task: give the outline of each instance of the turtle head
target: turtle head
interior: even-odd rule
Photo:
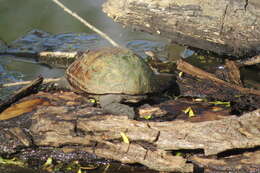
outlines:
[[[157,84],[157,88],[158,86],[157,92],[163,92],[171,88],[175,88],[177,84],[176,81],[175,75],[167,73],[157,73],[159,74],[155,74],[155,78],[157,82],[156,82]]]

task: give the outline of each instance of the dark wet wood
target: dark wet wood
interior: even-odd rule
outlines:
[[[221,54],[225,54],[239,56],[254,56],[260,53],[260,19],[259,15],[260,9],[260,2],[257,0],[244,1],[246,0],[208,0],[204,1],[198,0],[174,0],[176,1],[168,0],[145,0],[141,1],[137,0],[107,0],[103,7],[104,12],[108,14],[115,21],[122,24],[139,30],[158,35],[170,39],[174,42],[206,50],[209,50]]]
[[[14,154],[22,153],[31,148],[39,147],[56,148],[55,152],[67,153],[68,154],[78,151],[85,152],[103,158],[113,159],[125,163],[139,163],[147,166],[152,169],[162,171],[171,171],[192,172],[193,165],[187,162],[186,158],[174,155],[169,152],[178,150],[197,151],[203,155],[213,155],[234,149],[243,149],[252,148],[260,145],[259,127],[260,119],[260,110],[245,114],[239,117],[233,116],[220,116],[224,114],[219,111],[218,118],[210,121],[194,121],[194,122],[182,120],[168,121],[161,122],[152,120],[131,120],[124,116],[118,116],[104,113],[101,109],[86,101],[84,97],[75,94],[71,92],[57,92],[53,93],[39,92],[38,94],[32,95],[20,101],[23,102],[37,98],[44,100],[47,104],[41,104],[34,108],[30,113],[26,113],[20,116],[21,118],[30,114],[31,123],[26,129],[16,125],[19,121],[19,117],[4,121],[10,123],[9,127],[2,128],[3,120],[0,124],[0,148],[1,154]],[[199,106],[194,103],[192,106],[189,101],[181,100],[180,106],[174,107],[177,102],[168,101],[155,106],[167,112],[167,116],[177,112],[177,116],[183,114],[182,110],[188,106],[193,107],[195,113],[199,116]],[[126,135],[130,142],[130,144],[125,143],[122,139],[122,132]]]
[[[241,79],[240,72],[239,68],[235,62],[235,61],[230,60],[226,59],[225,63],[225,67],[227,71],[229,82],[236,85],[243,87],[243,85]]]
[[[218,78],[213,74],[207,72],[192,65],[182,60],[179,60],[177,63],[177,69],[191,75],[203,80],[209,80],[222,86],[224,91],[224,87],[234,90],[238,91],[238,93],[245,94],[252,94],[258,96],[260,96],[260,91],[258,90],[247,88],[242,87],[238,85],[232,84],[224,81]]]
[[[256,173],[260,172],[260,151],[255,150],[257,151],[253,152],[247,152],[237,153],[236,155],[232,156],[221,157],[220,159],[195,156],[194,155],[191,159],[192,162],[204,168],[205,173],[210,173],[215,172],[218,170],[222,172],[220,173],[229,173],[231,169],[232,171],[230,172],[243,173],[248,172]]]
[[[41,84],[43,81],[43,77],[38,77],[38,78],[32,81],[31,83],[17,91],[9,98],[1,103],[0,106],[0,113],[2,112],[12,104],[16,102],[22,98],[29,95],[38,90],[38,88]],[[1,120],[1,116],[0,118]]]

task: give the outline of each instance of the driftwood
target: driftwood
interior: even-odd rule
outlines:
[[[0,104],[0,113],[2,112],[12,104],[16,102],[20,99],[33,93],[38,90],[38,88],[41,84],[43,81],[43,77],[38,77],[38,78],[32,81],[30,81],[30,83],[26,86],[17,91],[9,98],[1,103]],[[4,120],[3,119],[0,115],[0,120]]]
[[[139,163],[147,166],[152,169],[162,171],[168,171],[193,172],[193,164],[187,162],[185,157],[173,155],[170,151],[196,151],[205,156],[217,154],[234,149],[253,148],[260,145],[259,127],[260,119],[260,110],[245,114],[240,117],[233,116],[223,117],[220,120],[200,122],[191,122],[180,120],[173,121],[157,122],[150,120],[130,120],[125,116],[117,116],[104,113],[100,108],[92,106],[85,101],[83,97],[70,92],[58,92],[53,94],[41,92],[24,99],[16,104],[21,104],[27,100],[40,99],[43,104],[38,104],[32,103],[34,108],[30,112],[24,113],[17,117],[6,121],[1,121],[0,140],[0,147],[1,155],[10,155],[14,154],[18,155],[36,147],[40,150],[42,148],[55,148],[55,151],[65,154],[78,151],[88,153],[103,158],[113,159],[125,163]],[[122,139],[122,132],[129,139],[130,143],[125,143]],[[18,119],[26,121],[26,125],[21,125]],[[161,109],[168,106],[162,106]]]
[[[174,42],[206,50],[209,50],[221,54],[225,54],[239,56],[254,56],[260,53],[260,19],[259,15],[260,11],[260,2],[257,0],[244,1],[240,0],[209,0],[205,1],[197,0],[145,0],[141,1],[137,0],[107,0],[103,7],[104,12],[116,21],[124,25],[130,26],[138,30],[145,31],[149,33],[157,34],[170,39]]]

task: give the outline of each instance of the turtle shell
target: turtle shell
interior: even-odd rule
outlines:
[[[71,86],[77,90],[93,94],[107,94],[112,93],[116,94],[139,95],[155,92],[157,87],[155,77],[155,75],[149,66],[139,57],[131,51],[123,48],[104,48],[102,49],[88,52],[82,55],[82,57],[77,60],[70,65],[66,71],[66,77]]]

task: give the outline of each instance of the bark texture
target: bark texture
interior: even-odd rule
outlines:
[[[154,170],[163,171],[192,172],[194,166],[184,157],[175,155],[170,152],[179,151],[196,151],[203,156],[215,155],[233,149],[245,149],[254,148],[260,145],[260,134],[259,130],[260,116],[260,111],[259,109],[239,117],[233,116],[220,117],[213,121],[195,122],[191,122],[182,120],[168,121],[161,122],[152,120],[130,120],[125,116],[113,115],[104,113],[102,109],[86,103],[83,97],[70,92],[60,92],[52,93],[39,92],[39,93],[25,98],[16,104],[25,103],[34,106],[33,111],[29,110],[27,113],[16,109],[15,112],[21,112],[19,116],[1,122],[0,127],[0,155],[9,155],[23,153],[28,149],[39,148],[48,148],[64,154],[67,153],[85,152],[98,157],[117,160],[123,163],[140,163]],[[163,106],[158,105],[162,109],[167,111],[174,106],[166,102]],[[38,99],[42,100],[42,104],[29,103],[28,100]],[[129,143],[124,142],[122,138],[122,133],[129,139]],[[6,110],[1,114],[5,114],[10,110]]]
[[[256,0],[181,0],[108,0],[103,6],[104,13],[105,12],[117,22],[144,31],[155,34],[156,33],[164,37],[171,39],[173,42],[207,50],[213,51],[220,54],[225,54],[239,56],[247,55],[252,56],[260,53],[260,2]]]

